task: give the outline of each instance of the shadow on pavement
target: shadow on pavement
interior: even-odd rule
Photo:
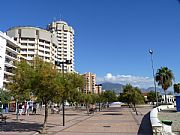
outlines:
[[[101,110],[101,112],[121,112],[118,110]]]
[[[102,114],[105,115],[124,115],[120,113],[105,113],[107,114]]]
[[[152,135],[152,129],[150,121],[150,112],[145,115],[144,116],[142,120],[138,131],[138,135]]]
[[[7,132],[16,132],[14,131],[23,132],[21,131],[25,132],[40,131],[38,130],[42,129],[42,124],[34,123],[28,123],[14,122],[7,122],[6,124],[2,123],[0,123],[0,131]]]
[[[67,116],[75,116],[79,114],[77,114],[64,114]],[[62,115],[62,114],[61,113],[61,115]]]

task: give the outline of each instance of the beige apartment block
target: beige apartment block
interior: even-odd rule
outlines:
[[[18,43],[20,44],[20,52],[21,56],[28,60],[28,61],[32,61],[35,56],[37,56],[41,58],[45,61],[55,63],[55,62],[57,55],[57,49],[58,41],[55,35],[48,31],[40,28],[32,27],[13,27],[15,28],[11,28],[7,31],[7,35],[12,38]]]
[[[96,86],[95,88],[96,80],[96,75],[89,72],[84,74],[83,73],[84,80],[85,78],[85,82],[84,91],[82,92],[87,93],[95,93],[96,91]]]
[[[58,40],[57,55],[57,60],[62,62],[67,60],[71,60],[72,64],[66,65],[68,64],[64,64],[64,71],[67,72],[73,72],[74,70],[74,32],[73,28],[66,23],[67,22],[61,21],[57,21],[50,23],[48,26],[47,30],[51,31],[54,35],[55,34]],[[60,71],[62,68],[63,67],[59,67]]]
[[[100,84],[96,84],[95,87],[95,92],[93,93],[100,94],[102,93],[102,85]]]

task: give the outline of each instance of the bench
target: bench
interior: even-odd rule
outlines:
[[[3,123],[3,120],[6,125],[6,122],[7,116],[3,116],[3,114],[0,114],[0,118]]]

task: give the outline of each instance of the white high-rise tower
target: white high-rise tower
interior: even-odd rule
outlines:
[[[62,61],[71,60],[72,64],[68,65],[65,64],[64,67],[64,71],[67,72],[73,72],[74,70],[74,32],[73,28],[66,23],[67,22],[61,21],[57,21],[53,22],[49,24],[47,29],[53,33],[54,34],[56,34],[58,40],[57,55],[57,59],[58,61]],[[62,67],[59,67],[60,70],[62,70]]]

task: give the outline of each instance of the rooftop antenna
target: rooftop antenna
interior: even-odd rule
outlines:
[[[60,21],[62,21],[62,14],[60,12],[59,17],[60,15]]]

